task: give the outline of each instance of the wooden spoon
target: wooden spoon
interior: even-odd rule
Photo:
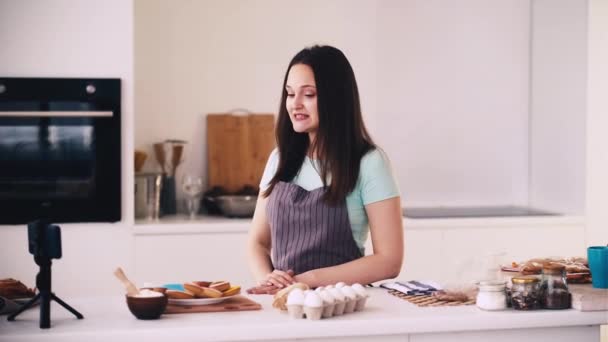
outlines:
[[[173,176],[175,176],[177,167],[178,167],[182,160],[183,148],[185,147],[182,145],[173,145],[172,148],[172,163],[171,161],[172,167],[172,172]]]
[[[126,276],[123,271],[119,266],[114,272],[114,275],[122,282],[126,289],[129,296],[133,296],[139,294],[139,290],[138,289]]]
[[[165,173],[165,167],[166,159],[164,147],[163,143],[156,143],[152,146],[154,147],[155,157],[158,163],[160,164],[162,172]]]

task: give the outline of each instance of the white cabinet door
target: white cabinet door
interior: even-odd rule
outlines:
[[[217,233],[170,235],[147,235],[137,236],[135,240],[135,268],[138,282],[142,284],[146,282],[186,282],[196,280],[226,280],[236,284],[247,286],[255,283],[248,269],[246,245],[247,235],[244,231],[243,233]]]
[[[443,234],[441,253],[441,279],[445,282],[465,283],[490,277],[497,267],[496,263],[504,263],[509,264],[513,261],[523,261],[531,258],[548,257],[568,257],[585,255],[585,246],[584,227],[574,225],[533,227],[527,226],[480,227],[473,228],[446,229]]]

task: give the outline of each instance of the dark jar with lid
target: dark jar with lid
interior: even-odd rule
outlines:
[[[571,295],[568,290],[565,271],[565,266],[558,264],[548,264],[543,267],[542,274],[542,307],[548,309],[569,309],[571,306]]]
[[[511,302],[513,309],[520,310],[535,310],[541,308],[541,297],[542,295],[540,279],[533,276],[524,276],[520,277],[513,277],[511,280],[512,284],[511,291]]]

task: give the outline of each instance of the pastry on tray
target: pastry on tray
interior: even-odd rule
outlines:
[[[9,299],[14,299],[27,298],[35,296],[35,290],[29,288],[21,282],[17,280],[10,278],[5,279],[0,279],[0,296]]]
[[[564,266],[568,282],[573,283],[587,283],[591,280],[587,259],[580,257],[571,257],[569,258],[536,258],[523,262],[512,262],[511,265],[502,267],[503,271],[519,272],[525,275],[534,275],[541,274],[544,266],[548,264],[558,264]]]

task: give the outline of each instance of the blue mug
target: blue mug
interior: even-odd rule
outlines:
[[[591,274],[592,278],[592,284],[594,288],[608,288],[608,246],[592,246],[587,248],[588,261]]]

